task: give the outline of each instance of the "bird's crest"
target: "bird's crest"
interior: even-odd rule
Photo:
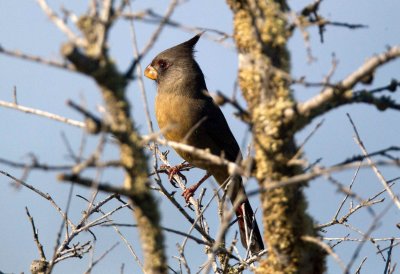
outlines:
[[[160,55],[163,55],[167,53],[169,54],[173,54],[173,56],[189,56],[187,55],[193,56],[194,50],[195,45],[196,45],[204,31],[195,35],[195,36],[188,40],[182,43],[168,49],[161,53]]]
[[[201,32],[195,35],[195,36],[188,40],[184,42],[179,45],[176,46],[180,46],[185,48],[190,49],[193,51],[194,49],[194,47],[197,43],[201,36],[204,32],[205,31]]]

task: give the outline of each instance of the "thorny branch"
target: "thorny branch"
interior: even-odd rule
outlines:
[[[99,24],[94,23],[95,41],[91,41],[82,28],[83,38],[76,34],[63,18],[59,16],[50,8],[45,0],[37,0],[40,6],[53,23],[64,33],[72,44],[65,45],[64,53],[69,62],[56,62],[39,57],[5,49],[0,46],[0,53],[73,71],[79,71],[96,79],[103,92],[107,93],[111,87],[110,83],[103,79],[104,75],[95,75],[110,66],[114,69],[108,55],[107,37],[113,22],[120,16],[130,20],[134,19],[159,25],[141,52],[137,51],[131,66],[125,74],[113,74],[126,88],[126,81],[134,78],[134,70],[140,60],[153,46],[164,26],[170,26],[197,33],[204,28],[189,27],[173,20],[172,13],[180,2],[173,0],[163,16],[152,10],[146,10],[139,13],[123,12],[127,6],[126,1],[121,1],[121,5],[115,10],[111,0],[104,0],[100,10],[99,2],[91,0],[92,8],[90,15],[97,19]],[[66,237],[57,247],[51,263],[51,267],[60,261],[73,257],[79,257],[93,250],[93,244],[88,242],[70,245],[73,239],[79,234],[96,226],[118,226],[109,217],[115,212],[131,205],[123,204],[107,213],[101,210],[102,206],[121,194],[127,197],[132,197],[131,189],[125,187],[119,187],[94,179],[81,176],[80,172],[92,167],[101,169],[107,167],[120,167],[127,164],[122,160],[112,161],[100,163],[96,157],[80,163],[79,172],[59,175],[59,179],[72,182],[77,184],[113,194],[95,205],[94,200],[87,200],[90,205],[78,224],[74,224],[49,195],[1,170],[0,173],[28,188],[49,201],[61,215],[66,224]],[[395,46],[369,60],[343,80],[335,84],[330,84],[330,76],[336,68],[336,63],[325,80],[320,83],[309,83],[301,79],[297,81],[287,78],[295,83],[323,88],[321,93],[308,101],[297,104],[298,118],[303,121],[298,128],[302,128],[316,117],[344,104],[359,102],[375,105],[380,109],[390,108],[400,110],[400,105],[387,96],[375,97],[376,93],[386,90],[393,92],[400,86],[398,81],[394,80],[386,86],[369,90],[352,91],[353,88],[367,76],[372,75],[379,67],[400,56],[400,46]],[[276,181],[271,181],[267,189],[260,189],[248,194],[252,195],[272,189],[303,183],[321,176],[330,177],[331,173],[349,169],[371,167],[384,186],[384,190],[369,198],[362,200],[356,205],[351,204],[350,210],[339,218],[339,213],[348,197],[354,198],[351,187],[339,189],[346,195],[333,220],[318,227],[323,228],[339,224],[348,226],[349,217],[363,208],[369,208],[384,201],[376,198],[387,191],[393,201],[400,209],[400,202],[391,187],[395,184],[385,180],[376,165],[386,165],[399,166],[399,159],[389,156],[388,152],[398,151],[398,147],[391,147],[368,154],[359,137],[356,129],[353,123],[357,141],[363,153],[332,167],[313,166],[307,173]],[[227,161],[219,155],[213,155],[206,151],[178,143],[168,142],[159,138],[160,133],[152,133],[148,136],[138,136],[138,142],[127,141],[129,134],[125,135],[110,122],[96,117],[76,104],[69,104],[86,117],[85,123],[73,120],[40,110],[19,105],[14,95],[14,102],[0,101],[1,106],[48,118],[80,128],[88,128],[88,120],[100,124],[92,133],[113,133],[122,145],[139,144],[143,146],[150,142],[156,159],[160,158],[164,162],[169,164],[158,149],[157,144],[169,146],[193,153],[213,163],[229,167],[231,173],[238,173],[248,176],[246,165]],[[213,246],[208,263],[216,259],[212,257],[219,252],[230,255],[222,265],[225,271],[229,269],[228,259],[233,257],[232,250],[236,248],[234,242],[231,249],[221,249],[216,245],[222,241],[222,236],[229,227],[232,211],[227,213],[215,240],[209,234],[203,214],[201,199],[197,200],[192,197],[191,204],[195,206],[196,220],[191,217],[162,183],[155,163],[155,172],[150,175],[155,175],[158,188],[153,188],[169,199],[172,203],[202,236],[202,240],[190,234],[159,226],[164,230],[179,234],[206,246]],[[318,8],[322,0],[317,0],[302,10],[293,26],[302,29],[307,44],[308,34],[306,28],[310,26],[318,26],[322,42],[325,26],[340,26],[352,29],[366,27],[362,25],[331,21],[320,16]],[[391,250],[400,243],[399,238],[371,238],[368,232],[363,234],[361,239],[346,237],[338,238],[332,237],[316,238],[306,237],[302,239],[319,245],[336,259],[343,269],[344,265],[331,246],[321,241],[390,241],[384,273],[391,272]],[[79,165],[48,165],[33,159],[31,164],[19,163],[1,158],[0,162],[12,167],[47,170],[74,170]],[[219,94],[221,100],[233,105],[245,121],[251,121],[250,113],[236,101]],[[47,261],[33,220],[26,208],[34,233],[34,240],[38,247],[41,260]],[[242,271],[268,251],[244,260],[239,257],[240,261],[234,268],[238,271]],[[189,273],[190,268],[185,256],[183,244],[180,248],[179,260]],[[377,155],[388,157],[390,161],[372,162],[371,157]],[[103,216],[88,222],[88,217],[100,211]],[[111,250],[113,246],[89,266],[88,271]],[[68,11],[69,18],[75,18],[72,22],[78,25],[80,18]],[[210,30],[222,36],[221,41],[231,36],[216,30]],[[177,175],[176,179],[183,191],[186,187]],[[95,42],[93,51],[88,48],[91,42]],[[364,258],[357,271],[358,273],[366,259]],[[368,164],[360,163],[367,158]],[[128,248],[133,250],[125,239]],[[139,259],[138,263],[144,272]],[[214,271],[218,270],[214,263]],[[106,62],[103,68],[101,62]]]

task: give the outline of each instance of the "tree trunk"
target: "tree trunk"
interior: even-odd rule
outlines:
[[[302,168],[289,162],[295,156],[297,149],[294,138],[295,130],[292,120],[285,117],[292,117],[295,110],[295,102],[289,88],[288,75],[290,64],[290,58],[286,46],[290,34],[287,28],[286,14],[287,6],[285,1],[271,0],[255,0],[239,1],[227,0],[234,14],[234,36],[239,54],[239,64],[238,81],[245,99],[248,104],[251,120],[255,146],[256,174],[260,187],[266,190],[261,195],[263,214],[264,238],[269,251],[267,258],[262,260],[258,269],[257,273],[322,273],[325,269],[325,254],[318,245],[301,240],[303,236],[317,236],[312,218],[306,213],[307,203],[302,190],[303,185],[295,185],[267,190],[269,185],[273,181],[279,181],[302,172]]]

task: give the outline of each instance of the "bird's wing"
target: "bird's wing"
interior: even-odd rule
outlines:
[[[225,158],[233,162],[238,160],[238,156],[241,157],[240,150],[239,146],[234,137],[222,112],[220,108],[215,104],[211,98],[206,103],[204,108],[204,120],[203,125],[200,127],[205,130],[206,134],[215,147],[214,149],[210,148],[214,153],[221,154],[222,152],[225,154]]]

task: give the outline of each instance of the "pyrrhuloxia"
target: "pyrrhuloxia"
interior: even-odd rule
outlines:
[[[155,104],[156,116],[159,126],[167,140],[181,142],[198,148],[205,149],[218,156],[223,155],[227,160],[235,162],[241,159],[241,153],[238,145],[221,110],[214,102],[207,89],[203,73],[193,55],[194,47],[200,38],[200,34],[187,41],[164,51],[157,55],[145,71],[145,76],[157,82],[157,94]],[[204,169],[215,178],[220,185],[225,185],[228,179],[230,184],[227,191],[232,204],[240,193],[244,197],[243,201],[236,211],[240,230],[241,240],[245,248],[249,247],[252,254],[264,249],[262,238],[250,204],[246,196],[240,175],[230,176],[226,167],[209,163],[185,151],[177,150],[178,154],[189,163],[196,167]]]

